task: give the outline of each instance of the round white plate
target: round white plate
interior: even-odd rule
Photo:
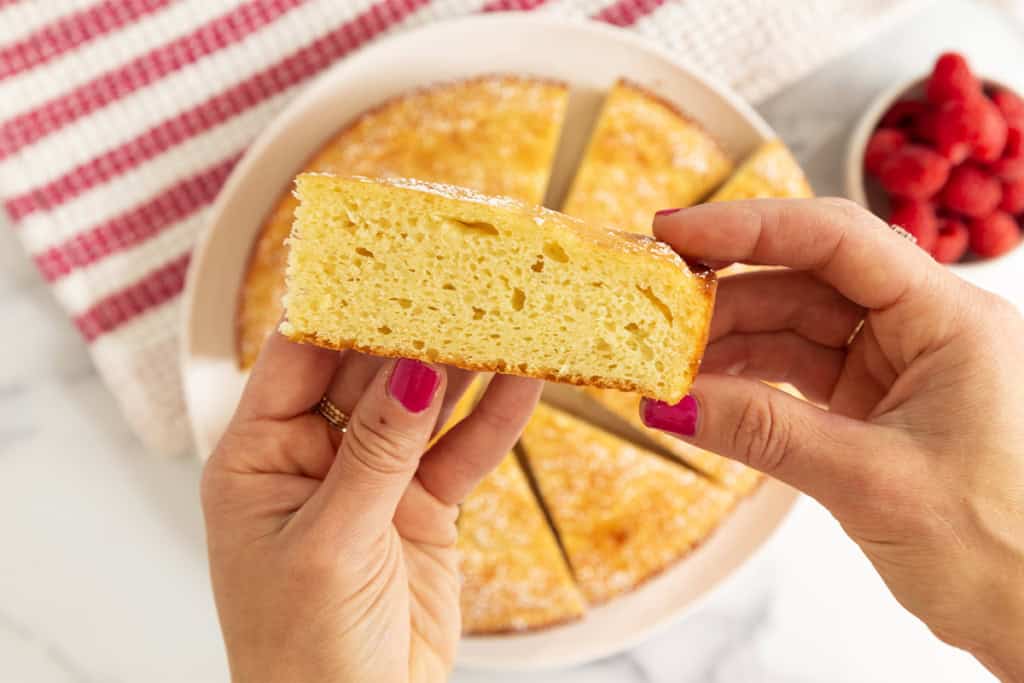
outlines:
[[[563,141],[548,197],[555,205],[566,190],[603,96],[618,77],[627,77],[674,103],[709,130],[737,161],[774,134],[766,123],[735,94],[703,77],[671,55],[657,49],[632,34],[597,25],[526,15],[491,15],[433,24],[374,44],[333,67],[291,104],[251,146],[222,190],[194,253],[186,286],[181,366],[188,408],[199,452],[205,457],[219,437],[233,411],[245,380],[235,363],[235,308],[249,250],[267,212],[307,159],[347,121],[387,99],[428,84],[496,73],[532,75],[567,82],[572,90]],[[459,665],[506,669],[525,669],[564,666],[604,657],[629,647],[680,617],[759,548],[785,517],[797,494],[777,482],[768,481],[733,514],[711,539],[684,561],[629,594],[593,610],[579,622],[533,633],[463,639],[459,654]]]

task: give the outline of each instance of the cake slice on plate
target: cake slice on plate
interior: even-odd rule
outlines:
[[[487,194],[506,195],[537,205],[543,200],[568,100],[568,88],[562,83],[507,76],[489,76],[466,81],[440,85],[398,97],[360,116],[324,146],[305,166],[305,171],[342,173],[348,175],[410,177],[468,187]],[[251,367],[263,342],[280,320],[285,286],[285,239],[290,231],[297,202],[288,187],[265,222],[251,252],[237,314],[238,361],[241,368]]]
[[[571,215],[643,234],[650,234],[653,214],[660,209],[685,207],[696,203],[712,192],[732,172],[732,162],[715,140],[696,123],[685,116],[670,104],[636,85],[621,79],[608,94],[562,210]]]
[[[807,198],[815,196],[801,168],[787,147],[779,140],[772,140],[762,144],[756,151],[747,158],[727,181],[708,201],[712,202],[762,198]]]
[[[704,350],[714,301],[714,276],[707,271],[694,272],[667,246],[649,237],[593,226],[559,213],[506,198],[487,197],[463,188],[396,179],[343,178],[324,174],[301,174],[295,181],[300,202],[289,243],[285,320],[279,329],[292,340],[386,356],[398,356],[480,370],[634,391],[672,403],[681,399],[691,383]]]
[[[517,631],[554,625],[579,618],[584,612],[584,601],[542,511],[514,454],[509,454],[496,469],[483,479],[462,504],[458,525],[458,545],[461,555],[460,566],[463,582],[460,599],[464,634],[478,634]]]
[[[739,495],[751,492],[761,479],[761,473],[740,463],[704,450],[659,431],[646,427],[639,415],[640,395],[588,387],[581,390],[583,394],[619,419],[635,440],[652,448],[666,452],[709,478],[723,487]]]
[[[736,501],[732,493],[716,486],[692,470],[632,444],[548,406],[540,404],[520,439],[525,457],[584,596],[590,603],[601,603],[636,586],[667,568],[709,536]]]

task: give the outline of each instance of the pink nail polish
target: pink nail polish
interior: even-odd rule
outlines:
[[[655,212],[655,217],[661,217],[673,214],[681,210],[678,208],[671,208],[659,210]]]
[[[673,405],[658,400],[645,399],[642,406],[642,418],[645,424],[649,427],[687,437],[695,436],[699,412],[698,403],[693,397],[688,395],[677,404]]]
[[[440,380],[439,374],[431,367],[417,360],[401,359],[394,365],[388,385],[389,394],[396,399],[409,411],[413,413],[419,413],[426,409],[431,403]]]

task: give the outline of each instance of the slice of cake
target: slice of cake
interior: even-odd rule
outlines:
[[[677,254],[654,238],[595,227],[559,213],[506,198],[489,198],[465,189],[406,180],[342,178],[324,174],[303,174],[295,180],[300,201],[291,237],[282,333],[294,340],[340,349],[351,348],[378,355],[407,357],[461,367],[626,390],[672,402],[682,399],[695,374],[706,342],[715,289],[713,274],[691,272]]]
[[[461,602],[463,633],[476,634],[516,631],[553,625],[578,618],[584,613],[584,602],[542,511],[514,454],[510,454],[467,497],[460,509],[458,545],[461,555],[460,568],[463,579]]]
[[[562,210],[570,215],[649,235],[654,213],[660,209],[685,207],[696,203],[713,191],[732,171],[732,162],[714,139],[671,105],[637,86],[620,80],[608,95]]]
[[[410,177],[468,187],[487,194],[511,196],[536,205],[543,200],[568,100],[568,88],[563,84],[533,79],[504,76],[493,76],[442,85],[404,95],[360,116],[323,147],[305,167],[305,171],[342,173],[348,175]],[[286,252],[284,241],[290,232],[297,201],[287,188],[274,210],[270,213],[252,250],[237,311],[238,362],[241,368],[251,367],[266,336],[273,330],[281,318]]]
[[[541,403],[525,429],[521,441],[525,457],[564,548],[580,588],[589,602],[600,603],[631,589],[667,568],[708,536],[735,503],[735,497],[689,469],[633,445]]]
[[[648,446],[668,453],[736,494],[742,495],[751,492],[761,479],[761,473],[738,462],[701,449],[657,430],[650,429],[644,425],[639,413],[640,395],[588,387],[581,390],[586,396],[614,415],[625,424],[634,439]]]
[[[713,202],[762,198],[808,198],[813,196],[813,192],[802,170],[787,147],[779,140],[772,140],[764,143],[750,156],[746,159],[729,179],[709,200]]]

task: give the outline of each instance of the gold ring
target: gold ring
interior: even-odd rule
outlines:
[[[862,318],[857,324],[853,330],[849,335],[846,341],[845,345],[847,348],[850,347],[859,335],[863,328],[866,322],[866,318]]]
[[[890,227],[897,235],[915,244],[918,242],[917,238],[911,233],[902,227],[891,223]]]
[[[324,418],[331,427],[342,433],[346,432],[350,417],[340,409],[324,395],[320,400],[314,409],[314,411]]]

